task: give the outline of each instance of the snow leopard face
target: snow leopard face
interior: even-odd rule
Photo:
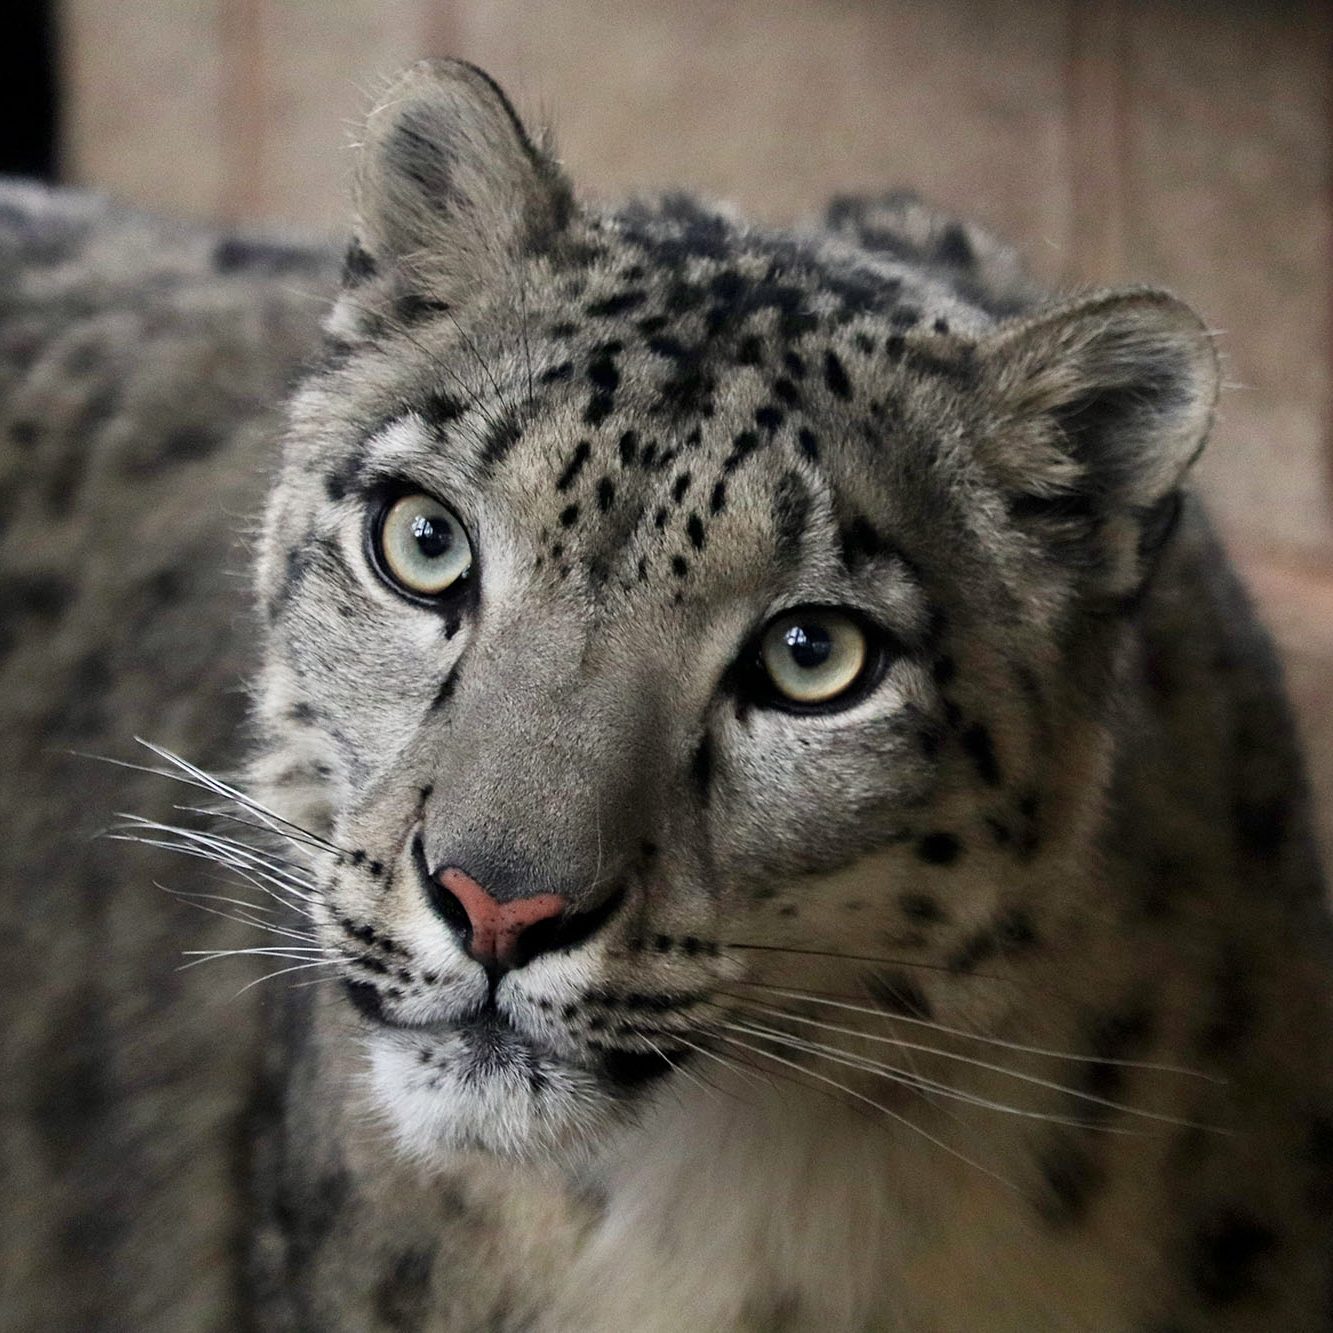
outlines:
[[[1217,382],[1211,349],[1194,316],[1158,292],[1099,295],[1037,311],[985,282],[983,241],[958,225],[911,234],[912,203],[889,200],[878,253],[836,235],[767,235],[683,199],[611,212],[583,207],[485,75],[454,63],[414,69],[371,116],[360,161],[357,227],[324,361],[297,396],[264,530],[258,583],[269,626],[257,704],[265,745],[254,770],[257,791],[312,834],[316,929],[366,1027],[376,1097],[411,1150],[478,1147],[522,1155],[587,1150],[678,1078],[707,1078],[710,1061],[763,1065],[765,997],[815,990],[912,1018],[991,1015],[1014,997],[981,979],[1021,956],[1050,947],[1077,914],[1058,870],[1083,852],[1088,805],[1104,776],[1104,716],[1120,627],[1171,517],[1178,480],[1204,438]]]

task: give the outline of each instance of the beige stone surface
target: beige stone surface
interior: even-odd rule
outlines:
[[[225,208],[223,139],[218,126],[228,72],[223,58],[224,8],[232,0],[59,0],[60,73],[64,86],[61,162],[68,180],[98,186],[127,201],[170,212],[213,217]]]

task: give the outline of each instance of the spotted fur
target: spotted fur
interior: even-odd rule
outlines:
[[[1299,766],[1273,660],[1183,479],[1207,436],[1218,380],[1211,339],[1188,309],[1150,289],[1046,298],[992,239],[905,196],[837,202],[818,230],[769,233],[681,196],[614,209],[583,204],[486,75],[447,62],[408,71],[370,116],[360,151],[356,225],[320,354],[291,400],[257,554],[257,646],[249,793],[288,824],[296,929],[331,971],[283,1001],[252,1112],[246,1278],[231,1295],[270,1328],[1314,1328],[1330,1320],[1329,930]],[[801,605],[848,607],[874,628],[875,668],[843,708],[784,710],[755,672],[755,638],[774,614]],[[476,567],[459,596],[424,606],[388,586],[371,552],[380,499],[406,486],[448,503],[470,535]],[[436,875],[458,866],[504,901],[558,894],[566,908],[539,950],[508,973],[482,968]],[[14,602],[25,624],[64,623],[62,598],[32,569]],[[277,257],[227,241],[209,263],[277,288]],[[196,1018],[162,1005],[153,1020],[189,1033]]]

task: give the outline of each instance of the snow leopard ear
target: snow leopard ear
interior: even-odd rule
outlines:
[[[979,348],[999,417],[996,430],[981,447],[987,467],[1000,480],[1014,521],[1048,540],[1068,562],[1096,568],[1100,590],[1116,595],[1132,594],[1174,523],[1180,482],[1206,441],[1219,389],[1219,365],[1212,338],[1196,314],[1176,298],[1158,290],[1140,289],[1090,295],[1000,326]]]
[[[488,75],[470,64],[450,60],[418,62],[396,78],[368,117],[358,155],[355,190],[357,228],[344,275],[349,286],[391,271],[405,288],[431,300],[449,303],[462,299],[522,253],[547,247],[566,222],[572,206],[570,192],[554,161],[534,143],[503,92]]]

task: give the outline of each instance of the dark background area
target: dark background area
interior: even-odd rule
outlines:
[[[56,126],[57,104],[54,56],[55,38],[52,6],[42,0],[10,0],[3,19],[3,38],[0,42],[0,174],[29,176],[47,180],[54,180],[58,169]]]

